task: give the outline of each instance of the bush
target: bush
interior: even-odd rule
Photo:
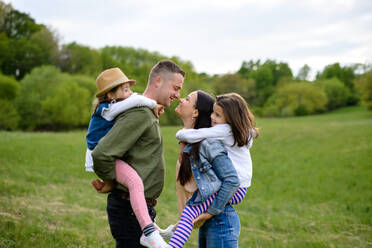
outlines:
[[[15,99],[17,92],[18,92],[19,84],[14,78],[0,74],[0,99],[4,99],[11,100]]]
[[[372,110],[372,71],[369,71],[369,72],[362,76],[360,79],[355,81],[356,88],[358,89],[361,94],[362,105],[366,106],[369,110]]]
[[[263,112],[264,116],[284,116],[305,115],[322,112],[326,110],[327,97],[323,90],[317,87],[313,84],[308,82],[302,82],[298,83],[297,82],[293,83],[285,84],[277,88],[273,96],[269,98],[266,104],[265,104]]]
[[[4,99],[0,99],[0,107],[1,105],[0,112],[0,129],[11,130],[13,130],[17,128],[18,124],[20,118],[16,109],[14,105],[8,100]]]
[[[89,77],[83,76],[73,76],[63,73],[54,66],[43,66],[34,69],[31,73],[25,76],[21,83],[19,93],[16,100],[16,106],[21,117],[20,128],[31,130],[38,129],[61,129],[84,125],[88,125],[92,99],[95,91],[94,80]]]
[[[74,82],[64,82],[54,93],[54,95],[48,97],[43,101],[42,106],[43,110],[49,115],[54,126],[65,128],[74,127],[84,125],[88,125],[90,116],[90,112],[91,108],[90,102],[91,96],[89,91],[79,86]]]
[[[331,110],[342,107],[347,105],[348,99],[350,98],[351,94],[350,89],[343,84],[340,80],[336,78],[332,78],[332,79],[319,80],[315,81],[316,85],[323,89],[327,96],[328,101],[327,104],[327,110]]]

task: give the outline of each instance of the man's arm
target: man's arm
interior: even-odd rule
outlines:
[[[116,178],[115,167],[115,160],[124,156],[125,153],[134,145],[144,132],[151,124],[152,121],[149,115],[151,113],[142,108],[138,108],[129,110],[119,115],[114,125],[111,129],[99,142],[93,151],[92,154],[94,165],[94,171],[102,180],[113,180]]]

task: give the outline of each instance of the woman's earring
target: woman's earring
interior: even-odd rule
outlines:
[[[194,120],[194,117],[192,117],[192,120]]]

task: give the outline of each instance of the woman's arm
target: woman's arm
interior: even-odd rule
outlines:
[[[109,121],[111,121],[116,118],[116,116],[125,111],[131,108],[136,107],[144,106],[148,107],[152,109],[156,107],[157,103],[153,100],[144,96],[137,94],[131,94],[133,95],[124,100],[109,105],[109,108],[104,108],[102,111],[101,116],[105,119]]]
[[[201,151],[205,157],[210,163],[216,175],[221,181],[221,186],[216,197],[213,202],[208,208],[207,212],[213,215],[217,215],[221,213],[234,194],[237,190],[240,184],[238,176],[236,171],[232,163],[222,142],[214,140],[215,141],[210,141],[206,140],[207,145],[201,145]]]
[[[211,138],[221,138],[221,139],[225,137],[230,133],[231,133],[231,129],[230,125],[226,124],[220,124],[218,125],[213,126],[215,127],[196,129],[185,129],[179,130],[176,134],[176,138],[179,140],[184,141],[188,143],[195,143],[199,142],[204,139]]]
[[[215,158],[212,163],[213,169],[221,181],[222,183],[216,197],[212,203],[207,210],[208,213],[212,215],[217,215],[221,213],[225,207],[237,190],[240,184],[238,176],[236,171],[230,159],[227,155],[221,155]]]

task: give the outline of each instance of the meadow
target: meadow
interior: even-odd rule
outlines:
[[[255,142],[251,151],[254,171],[252,185],[243,203],[236,207],[241,221],[240,247],[372,247],[372,113],[361,107],[351,107],[320,115],[292,118],[270,119],[257,119],[257,125],[260,129],[261,135]],[[0,247],[115,247],[110,233],[105,210],[106,196],[95,192],[89,182],[96,177],[91,173],[84,172],[85,140],[86,130],[58,133],[46,132],[0,132]],[[176,221],[177,215],[175,180],[175,165],[178,153],[178,146],[174,135],[180,127],[162,127],[167,170],[165,187],[156,208],[158,214],[157,221],[160,226],[164,227]],[[185,247],[197,247],[197,234],[195,230],[191,239]]]

